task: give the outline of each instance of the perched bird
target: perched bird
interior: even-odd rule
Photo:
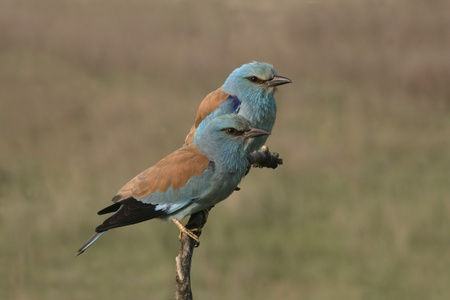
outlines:
[[[112,200],[114,204],[103,209],[97,214],[115,213],[96,228],[93,236],[77,251],[76,255],[83,253],[87,248],[109,229],[133,224],[155,218],[172,221],[184,232],[198,242],[198,237],[183,226],[179,221],[185,217],[208,208],[227,198],[233,192],[244,175],[249,163],[246,157],[247,149],[257,137],[269,135],[269,131],[254,127],[245,117],[235,114],[218,115],[216,113],[209,116],[199,124],[192,144],[181,148],[167,156],[152,167],[139,174],[118,191]],[[223,108],[225,113],[233,109],[233,105]]]
[[[200,105],[196,115],[195,122],[185,140],[184,145],[189,145],[194,139],[195,132],[202,120],[214,111],[223,109],[223,102],[232,101],[234,108],[234,112],[245,117],[250,121],[252,125],[265,130],[271,131],[275,121],[277,108],[274,96],[277,86],[293,82],[289,79],[282,76],[278,76],[274,67],[268,63],[256,62],[252,62],[241,66],[233,71],[226,80],[223,86],[207,95]],[[262,136],[253,140],[251,144],[247,149],[248,153],[252,152],[261,148],[265,143],[268,137]],[[230,105],[226,105],[227,109]]]

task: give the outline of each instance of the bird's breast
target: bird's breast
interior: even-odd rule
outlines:
[[[260,101],[242,101],[241,107],[239,111],[239,114],[245,117],[251,122],[253,126],[270,131],[271,131],[275,122],[277,109],[275,101],[272,97],[272,99],[260,99]]]

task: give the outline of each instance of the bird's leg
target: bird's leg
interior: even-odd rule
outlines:
[[[204,209],[201,211],[203,214],[205,220],[207,220],[207,219],[209,215],[209,213],[212,207],[206,209]],[[200,227],[199,229],[201,229]]]
[[[199,237],[192,232],[192,231],[196,231],[199,229],[188,230],[178,219],[174,218],[171,218],[172,222],[179,228],[180,232],[179,240],[180,238],[181,240],[181,233],[185,233],[186,234],[191,238],[196,241],[197,245],[199,245],[200,244]]]

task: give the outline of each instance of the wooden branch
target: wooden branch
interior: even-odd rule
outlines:
[[[190,274],[192,259],[194,248],[198,246],[197,242],[184,233],[180,233],[180,244],[179,253],[176,259],[176,276],[175,299],[178,300],[193,300],[191,285],[191,279]],[[275,151],[271,153],[267,147],[265,147],[260,150],[254,152],[248,155],[248,159],[252,167],[258,167],[262,168],[265,167],[274,169],[284,162]],[[199,237],[201,236],[203,226],[206,224],[209,212],[212,208],[193,214],[189,220],[185,227],[189,230],[193,232]]]
[[[179,253],[176,259],[176,277],[175,300],[193,300],[192,294],[190,274],[192,258],[194,248],[199,245],[185,233],[181,233]],[[203,227],[207,220],[209,212],[212,208],[212,207],[206,210],[198,212],[192,215],[185,227],[195,233],[199,238]]]

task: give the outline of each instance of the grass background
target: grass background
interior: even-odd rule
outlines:
[[[291,78],[294,83],[280,88],[276,96],[279,109],[277,123],[267,145],[282,155],[286,164],[276,170],[255,170],[239,185],[243,189],[213,209],[202,236],[202,244],[195,252],[192,272],[194,296],[198,299],[450,299],[450,2],[444,0],[422,1],[399,0],[227,1],[154,1],[132,0],[57,1],[3,0],[0,4],[0,299],[172,299],[174,291],[175,260],[178,249],[177,227],[157,220],[109,232],[82,256],[74,259],[74,253],[103,219],[96,215],[128,179],[180,146],[193,121],[198,105],[205,95],[220,86],[233,69],[252,60],[271,62],[281,75]]]

